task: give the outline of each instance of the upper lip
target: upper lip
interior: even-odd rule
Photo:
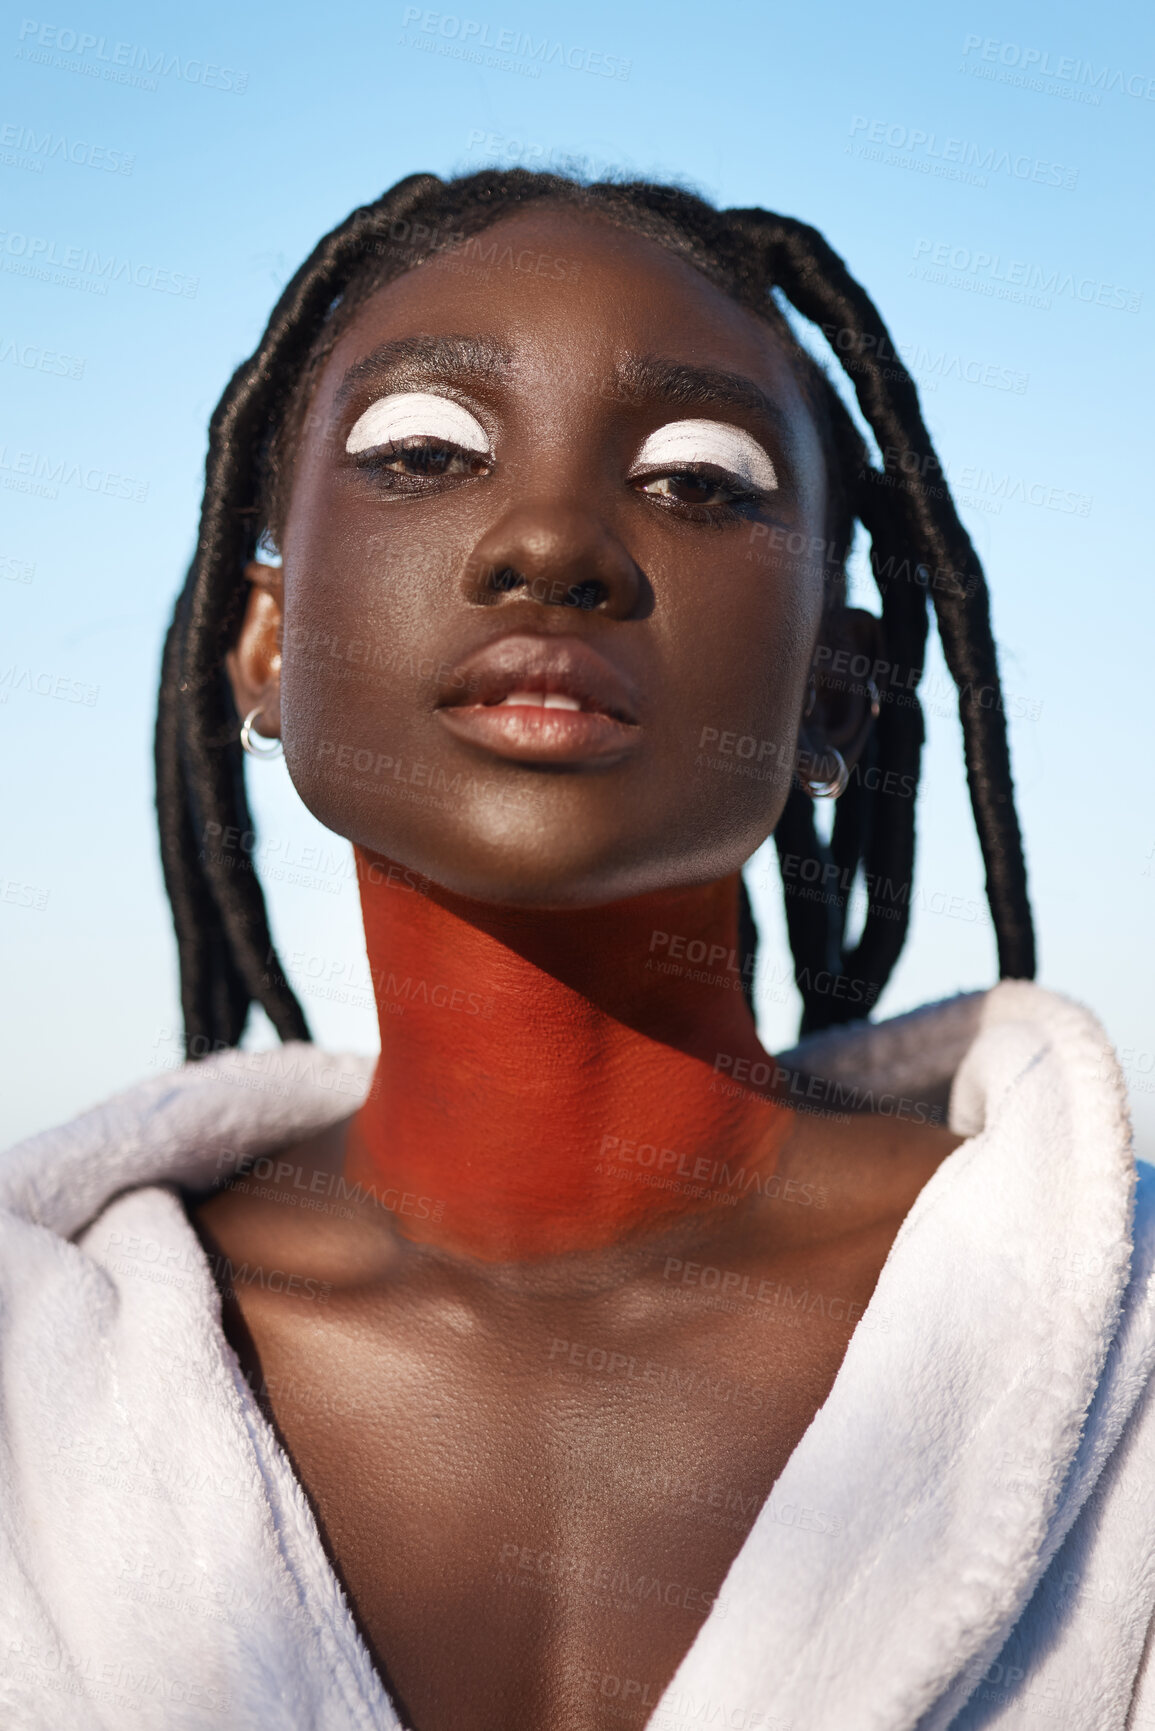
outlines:
[[[437,707],[498,704],[514,692],[527,691],[564,694],[578,701],[584,711],[600,713],[629,725],[637,725],[637,696],[631,681],[588,643],[576,637],[546,637],[524,632],[514,633],[481,646],[458,664],[440,688]]]

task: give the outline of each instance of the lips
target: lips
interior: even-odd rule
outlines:
[[[575,637],[545,637],[519,632],[480,647],[455,668],[441,690],[436,713],[452,734],[501,756],[527,762],[574,763],[623,755],[638,741],[637,696],[631,681],[590,645]]]

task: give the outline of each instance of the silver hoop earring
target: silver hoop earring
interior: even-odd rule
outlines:
[[[239,736],[242,749],[248,754],[260,760],[272,761],[283,756],[283,740],[254,733],[253,725],[261,713],[260,707],[256,707],[246,716],[241,726]],[[264,749],[253,742],[263,741]]]
[[[827,754],[834,758],[836,766],[835,774],[831,779],[800,777],[804,792],[812,799],[827,798],[837,800],[846,789],[850,776],[850,771],[842,755],[836,748],[830,747]]]

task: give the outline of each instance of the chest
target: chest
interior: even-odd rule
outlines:
[[[314,1508],[326,1544],[371,1652],[407,1723],[421,1731],[492,1731],[516,1727],[594,1731],[646,1721],[720,1593],[727,1571],[793,1449],[827,1394],[870,1287],[853,1294],[783,1281],[683,1281],[675,1269],[659,1317],[609,1319],[596,1305],[550,1302],[482,1314],[445,1296],[432,1303],[295,1303],[241,1286],[232,1301],[230,1331]],[[833,1512],[809,1511],[818,1531]]]

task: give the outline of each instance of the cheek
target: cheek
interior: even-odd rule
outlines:
[[[374,808],[396,760],[413,754],[413,731],[417,718],[430,704],[440,668],[421,623],[435,614],[440,585],[427,552],[420,571],[376,525],[358,534],[347,524],[340,533],[325,537],[298,536],[285,556],[285,610],[282,718],[288,766],[299,792],[316,815],[331,826],[345,831],[350,813]]]
[[[410,650],[433,635],[452,601],[469,538],[442,524],[435,538],[408,526],[402,505],[341,497],[337,487],[333,498],[322,496],[293,523],[285,554],[285,611],[287,648],[308,653],[288,673],[287,684],[296,685],[305,674],[338,676],[342,669],[351,688],[345,695],[350,713],[368,712],[372,705],[365,700],[366,681],[348,678],[348,669],[368,664],[379,675],[387,673]],[[390,681],[368,682],[376,699],[388,700],[394,688]]]
[[[694,749],[700,749],[702,729],[756,738],[762,759],[787,753],[793,748],[822,607],[821,586],[798,580],[795,573],[778,568],[765,569],[732,560],[718,566],[710,581],[707,605],[699,595],[684,592],[680,609],[671,609],[670,648],[680,700],[672,711],[691,736]]]
[[[679,767],[663,784],[662,841],[673,857],[696,835],[697,874],[713,878],[735,869],[758,848],[778,822],[791,786],[813,644],[821,615],[821,585],[798,581],[795,572],[759,569],[729,560],[715,569],[708,606],[700,596],[684,592],[684,612],[672,620],[665,660],[676,699],[667,710],[669,734],[658,742],[658,756]]]

